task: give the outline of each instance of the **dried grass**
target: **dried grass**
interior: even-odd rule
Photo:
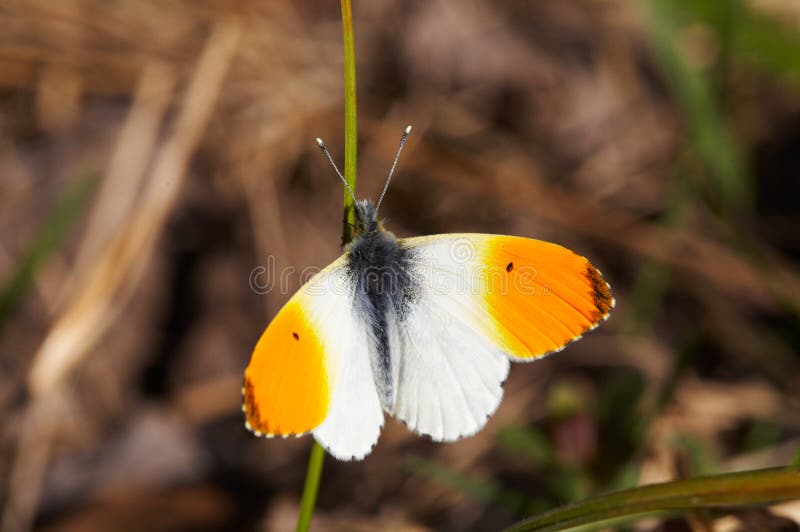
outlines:
[[[0,7],[0,281],[4,281],[57,197],[88,170],[103,179],[70,239],[37,274],[32,291],[0,335],[0,410],[8,421],[0,432],[4,530],[101,528],[125,518],[138,528],[276,529],[284,526],[296,505],[308,441],[251,441],[240,427],[237,389],[252,342],[289,293],[252,294],[247,275],[273,255],[278,268],[322,266],[337,254],[341,191],[312,141],[323,135],[336,156],[342,148],[339,10],[309,2],[197,1],[7,0]],[[720,81],[736,132],[756,159],[756,211],[726,221],[701,192],[685,196],[677,224],[668,220],[680,174],[707,184],[701,161],[687,155],[687,126],[647,44],[646,28],[635,5],[625,1],[545,4],[438,1],[425,3],[375,2],[356,4],[360,99],[359,192],[373,197],[380,189],[398,134],[407,122],[415,126],[383,213],[398,236],[451,231],[512,233],[558,241],[593,258],[613,284],[619,308],[600,331],[546,362],[513,368],[504,405],[483,433],[456,445],[433,445],[390,422],[372,458],[358,465],[328,464],[321,494],[319,527],[386,526],[459,530],[497,528],[515,517],[501,506],[481,503],[459,490],[409,471],[408,455],[434,459],[457,472],[495,481],[530,498],[545,497],[554,470],[503,454],[495,436],[507,425],[539,427],[553,441],[563,426],[551,403],[556,389],[571,389],[581,416],[590,419],[615,375],[633,371],[646,387],[636,412],[652,421],[628,464],[646,481],[686,474],[685,452],[674,444],[676,435],[691,434],[719,456],[722,469],[773,463],[789,457],[800,429],[796,329],[800,301],[797,244],[790,230],[798,216],[767,183],[780,178],[770,168],[793,167],[800,96],[778,76],[734,66]],[[118,481],[141,456],[124,449],[155,426],[165,428],[165,444],[191,472],[166,466],[142,485]],[[777,439],[756,453],[740,444],[741,433],[761,421],[777,426]],[[583,442],[601,456],[578,466],[586,477],[601,483],[603,441]],[[792,1],[750,2],[794,24]],[[648,285],[642,273],[652,267],[669,279],[663,291]],[[644,320],[638,297],[655,303],[654,321]],[[674,387],[663,409],[651,406],[675,378]],[[155,510],[175,513],[172,522],[144,519]],[[294,274],[285,283],[294,290],[301,280]]]

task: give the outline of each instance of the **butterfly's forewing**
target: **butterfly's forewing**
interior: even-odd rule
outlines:
[[[285,305],[262,335],[255,348],[245,373],[244,388],[244,408],[248,427],[256,433],[268,436],[305,434],[321,424],[327,415],[331,403],[330,361],[326,359],[325,347],[319,327],[311,321],[308,305],[303,298],[297,296]]]
[[[466,303],[472,311],[467,313],[472,325],[486,335],[514,359],[528,360],[559,350],[606,319],[614,303],[609,287],[598,270],[585,258],[559,245],[539,240],[510,236],[475,234],[447,234],[401,240],[402,244],[415,250],[423,276],[464,278],[463,284],[452,290],[439,291],[441,296]],[[433,265],[427,272],[424,268],[427,262]]]
[[[298,435],[312,431],[315,438],[333,455],[341,459],[360,458],[367,455],[378,438],[383,421],[383,414],[372,377],[369,359],[369,342],[363,320],[356,319],[352,306],[352,284],[347,274],[345,260],[340,258],[305,284],[279,312],[263,333],[255,348],[245,374],[243,407],[248,428],[258,435],[271,436]]]
[[[558,245],[526,238],[475,234],[450,234],[400,240],[402,245],[413,251],[414,276],[420,289],[417,299],[410,307],[407,316],[397,324],[396,343],[400,365],[394,414],[416,431],[440,440],[452,440],[478,431],[498,406],[502,393],[502,385],[508,370],[508,360],[531,360],[561,349],[606,318],[613,304],[608,285],[588,260]]]

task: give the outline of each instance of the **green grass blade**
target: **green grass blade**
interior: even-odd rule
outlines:
[[[691,64],[679,45],[687,27],[682,6],[668,0],[650,0],[642,4],[652,49],[664,76],[682,112],[691,145],[710,171],[713,179],[710,192],[715,196],[711,198],[724,213],[728,214],[740,212],[747,207],[747,202],[752,196],[752,185],[744,152],[728,125],[709,79],[697,66]]]
[[[344,53],[345,128],[345,152],[344,177],[354,192],[356,188],[357,144],[356,80],[352,9],[350,0],[341,0]],[[297,532],[306,532],[309,528],[320,484],[325,452],[318,443],[314,442],[311,452],[296,528]],[[353,238],[352,229],[354,221],[354,210],[353,199],[345,186],[344,195],[344,210],[342,243],[347,244]]]
[[[310,456],[303,493],[300,506],[296,530],[299,532],[304,532],[309,530],[311,519],[315,505],[320,482],[324,458],[324,450],[318,443],[314,442]]]
[[[612,519],[662,512],[685,511],[697,509],[736,507],[763,504],[800,498],[800,470],[793,468],[782,468],[724,474],[639,487],[591,498],[581,502],[555,509],[522,521],[508,528],[507,532],[535,531],[540,532],[563,530],[598,523]]]
[[[31,286],[38,270],[61,245],[81,213],[95,182],[94,178],[84,178],[73,183],[59,199],[57,203],[48,215],[33,240],[28,250],[19,262],[0,292],[0,329],[23,299]]]
[[[344,80],[345,102],[345,145],[344,176],[351,189],[356,191],[357,159],[357,117],[356,94],[356,71],[351,0],[341,0],[344,49]],[[352,238],[352,230],[354,221],[354,211],[353,200],[345,187],[344,194],[343,244],[347,244]]]
[[[680,5],[701,24],[706,24],[719,34],[722,45],[734,55],[736,60],[748,66],[773,73],[795,85],[800,87],[800,35],[790,22],[783,21],[772,15],[764,13],[740,0],[728,0],[724,2],[687,2]]]

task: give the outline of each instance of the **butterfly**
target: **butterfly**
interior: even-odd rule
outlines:
[[[281,309],[259,338],[245,372],[242,394],[246,427],[257,436],[299,436],[310,432],[328,453],[341,460],[359,460],[369,454],[377,443],[387,413],[396,418],[413,431],[437,441],[453,441],[477,433],[500,405],[511,361],[528,362],[561,350],[606,319],[615,304],[608,283],[587,259],[557,244],[521,237],[484,234],[447,234],[399,239],[385,229],[377,215],[411,126],[404,133],[378,204],[356,198],[320,138],[317,142],[353,197],[355,210],[354,239],[345,247],[343,255],[308,281]]]

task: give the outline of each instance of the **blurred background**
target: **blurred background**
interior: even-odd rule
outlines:
[[[454,444],[433,444],[389,420],[376,449],[363,463],[326,462],[314,525],[317,530],[486,530],[505,526],[527,515],[613,489],[691,476],[789,464],[800,457],[800,7],[796,0],[584,0],[537,2],[355,0],[359,100],[359,196],[377,198],[405,124],[415,126],[381,213],[397,236],[469,231],[514,234],[559,242],[592,259],[611,283],[618,305],[607,323],[556,357],[512,368],[504,402],[481,434]],[[290,530],[294,526],[311,439],[259,440],[246,433],[240,408],[241,375],[261,330],[299,284],[302,268],[327,265],[340,253],[342,186],[318,150],[313,137],[324,137],[340,165],[343,158],[343,91],[339,2],[131,0],[2,0],[0,9],[0,529],[56,531]],[[768,509],[645,520],[636,530],[798,530],[800,503],[787,503]],[[282,286],[258,294],[250,279],[259,267],[288,272]]]

